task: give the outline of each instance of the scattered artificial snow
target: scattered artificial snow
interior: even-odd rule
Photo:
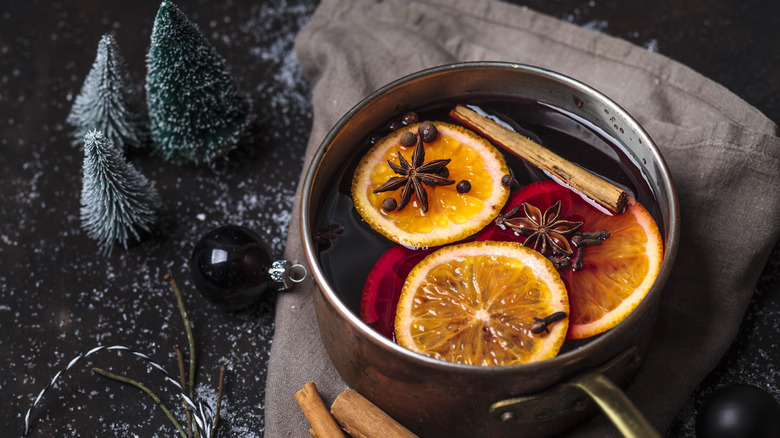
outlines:
[[[3,261],[14,259],[15,265],[0,272],[0,316],[3,328],[13,327],[14,337],[3,337],[2,414],[6,428],[20,433],[24,413],[52,374],[75,355],[98,345],[124,344],[146,352],[173,373],[177,368],[171,349],[175,342],[186,352],[186,341],[173,296],[162,276],[172,272],[184,295],[199,351],[197,394],[214,407],[219,366],[228,361],[221,436],[252,438],[264,435],[264,383],[273,330],[273,297],[246,311],[231,315],[210,305],[197,294],[189,278],[189,254],[195,242],[211,228],[230,223],[246,226],[267,235],[274,256],[282,256],[311,116],[310,89],[298,65],[293,48],[295,33],[309,20],[315,1],[256,2],[244,10],[232,2],[202,2],[200,7],[177,2],[225,58],[239,89],[250,95],[258,122],[252,142],[234,154],[222,168],[214,169],[167,165],[160,157],[137,155],[129,157],[159,189],[165,208],[161,229],[137,246],[128,249],[118,248],[110,258],[99,257],[97,246],[80,230],[79,205],[82,155],[68,145],[69,128],[63,123],[93,60],[95,46],[103,33],[114,30],[136,81],[144,77],[144,59],[156,6],[133,5],[153,8],[144,24],[132,30],[112,8],[70,9],[61,2],[50,2],[45,15],[32,8],[24,16],[16,6],[1,13],[3,26],[11,19],[31,24],[28,31],[7,37],[0,49],[0,102],[19,116],[3,127],[1,168],[5,193],[0,238]],[[158,392],[180,420],[184,411],[170,389],[144,365],[119,354],[104,353],[74,370],[46,396],[31,417],[38,436],[74,436],[173,437],[172,426],[151,400],[134,388],[94,376],[88,369],[93,365],[131,375]],[[736,347],[726,359],[723,381],[743,381],[774,388],[780,375],[776,365],[760,368]],[[780,363],[770,327],[780,326],[780,313],[752,306],[740,338],[761,340],[771,346],[757,348],[770,365]],[[34,80],[26,78],[19,66],[41,66]],[[131,32],[142,33],[143,48],[129,44]],[[51,63],[40,54],[57,50],[66,53]],[[581,23],[585,14],[579,9],[565,20]],[[606,20],[584,24],[600,31],[608,27]],[[21,106],[39,108],[38,114],[22,113]],[[657,52],[658,42],[650,39],[644,47]],[[693,404],[684,420],[692,421]]]
[[[582,24],[582,28],[603,32],[608,26],[608,21],[606,20],[593,20]]]
[[[197,293],[189,278],[189,257],[195,242],[211,228],[232,223],[254,229],[266,238],[275,258],[283,255],[294,197],[312,117],[309,86],[300,70],[293,48],[295,34],[308,20],[315,6],[312,1],[286,1],[247,5],[244,11],[229,2],[195,6],[176,3],[201,29],[225,60],[239,89],[249,94],[257,120],[250,139],[214,168],[167,164],[161,157],[135,153],[127,157],[158,189],[164,205],[159,226],[140,243],[127,249],[116,247],[110,257],[100,257],[97,244],[80,229],[79,204],[82,152],[68,146],[71,128],[63,123],[94,58],[94,49],[102,33],[119,28],[121,19],[106,8],[95,17],[54,2],[47,17],[49,30],[41,43],[34,28],[1,47],[0,70],[0,101],[14,108],[35,100],[42,113],[62,116],[48,123],[30,129],[28,117],[13,117],[5,127],[0,171],[5,175],[6,204],[0,206],[7,221],[0,233],[0,251],[15,259],[14,271],[0,272],[0,314],[4,327],[14,327],[14,340],[1,347],[6,359],[0,382],[5,400],[2,410],[6,425],[21,433],[24,414],[49,378],[76,355],[99,345],[128,345],[162,363],[170,374],[179,373],[171,346],[178,343],[187,357],[187,342],[173,294],[163,276],[171,272],[183,293],[194,332],[198,352],[197,395],[214,408],[220,364],[228,362],[220,436],[262,437],[264,429],[264,386],[272,336],[275,299],[270,295],[245,312],[229,313],[209,304]],[[156,391],[180,421],[185,417],[174,391],[144,364],[126,355],[103,352],[75,368],[47,393],[31,416],[36,434],[70,437],[90,435],[169,437],[176,431],[155,403],[139,390],[94,375],[89,367],[96,366],[135,378]],[[62,46],[73,59],[40,74],[39,90],[18,87],[24,78],[17,61],[33,65],[40,49],[39,44]],[[154,16],[153,11],[135,39],[146,41],[145,48],[127,44],[128,27],[116,35],[135,80],[144,78],[144,56]],[[18,13],[3,12],[2,19],[23,19]],[[36,138],[18,134],[35,132]]]
[[[658,40],[654,39],[650,40],[644,44],[644,47],[649,51],[654,53],[658,53],[659,51],[659,47]]]

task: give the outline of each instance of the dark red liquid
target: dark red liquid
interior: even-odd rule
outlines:
[[[477,105],[486,112],[498,116],[523,134],[562,156],[626,189],[631,196],[644,205],[660,226],[659,211],[656,199],[641,171],[631,160],[620,144],[590,124],[555,108],[535,102],[490,99],[467,103]],[[395,244],[367,226],[354,208],[351,196],[351,180],[357,163],[370,147],[370,137],[387,133],[381,130],[367,135],[365,146],[356,151],[338,176],[324,200],[315,220],[315,230],[333,223],[344,226],[344,231],[319,249],[320,262],[327,277],[339,297],[356,315],[360,314],[362,292],[368,276],[376,262]],[[537,181],[549,179],[545,174],[510,154],[503,153],[508,165],[521,186]],[[435,120],[454,123],[447,114],[454,106],[453,102],[435,107],[417,110],[421,120]],[[391,261],[397,265],[410,263],[401,259]],[[383,334],[388,327],[376,327]]]

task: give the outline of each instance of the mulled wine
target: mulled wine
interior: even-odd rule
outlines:
[[[419,121],[438,121],[455,124],[448,114],[455,104],[466,104],[566,159],[598,175],[624,190],[633,199],[644,206],[660,227],[660,209],[656,198],[640,168],[617,140],[606,134],[605,130],[573,114],[547,104],[532,101],[485,97],[467,102],[446,102],[428,107],[415,109],[414,113]],[[341,300],[357,315],[361,315],[361,302],[367,300],[363,295],[365,282],[381,258],[393,272],[405,272],[429,252],[424,249],[405,251],[367,225],[354,206],[351,190],[353,176],[359,161],[377,140],[401,126],[405,126],[408,114],[399,114],[396,119],[386,121],[385,126],[367,134],[362,147],[356,148],[331,185],[316,216],[314,239],[317,243],[319,260],[326,276]],[[550,176],[503,149],[497,148],[502,154],[513,177],[512,192],[535,182],[550,180]],[[378,321],[363,320],[385,336],[392,337],[392,317],[385,315]],[[398,297],[378,297],[390,302]],[[396,284],[403,281],[400,275],[392,281]]]

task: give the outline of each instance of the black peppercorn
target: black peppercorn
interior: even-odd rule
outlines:
[[[504,175],[501,180],[501,184],[505,187],[510,187],[512,184],[514,179],[511,175],[507,174],[508,175]]]
[[[438,131],[436,127],[433,123],[429,122],[424,122],[419,125],[418,131],[424,142],[429,143],[435,141],[438,136]]]
[[[403,146],[407,147],[411,147],[416,145],[417,141],[417,139],[413,132],[404,132],[401,136],[400,141]]]
[[[414,112],[411,112],[411,111],[404,114],[401,119],[404,124],[409,125],[417,123],[419,119],[418,115]]]
[[[382,209],[389,212],[395,210],[397,207],[397,202],[394,198],[390,197],[383,199],[382,205]]]
[[[461,180],[456,186],[456,190],[460,193],[462,194],[467,193],[471,190],[471,185],[469,181],[465,180]]]

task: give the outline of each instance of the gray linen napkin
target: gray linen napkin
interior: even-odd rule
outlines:
[[[617,38],[584,29],[523,8],[491,0],[383,0],[324,0],[295,43],[299,62],[313,86],[314,122],[307,152],[307,162],[332,125],[359,100],[382,85],[413,72],[445,63],[479,60],[496,60],[532,64],[572,76],[608,95],[638,119],[657,142],[670,167],[679,193],[682,221],[680,245],[676,265],[664,291],[659,319],[646,361],[626,393],[662,433],[699,382],[711,371],[733,340],[760,273],[780,233],[780,143],[774,123],[726,89],[678,63]],[[328,405],[346,387],[333,368],[320,341],[312,304],[311,280],[279,298],[266,389],[266,437],[308,437],[308,425],[293,397],[307,381],[315,381]],[[288,260],[304,260],[299,231],[298,206],[296,202],[285,255]],[[571,436],[617,436],[617,432],[601,415],[572,432]]]

